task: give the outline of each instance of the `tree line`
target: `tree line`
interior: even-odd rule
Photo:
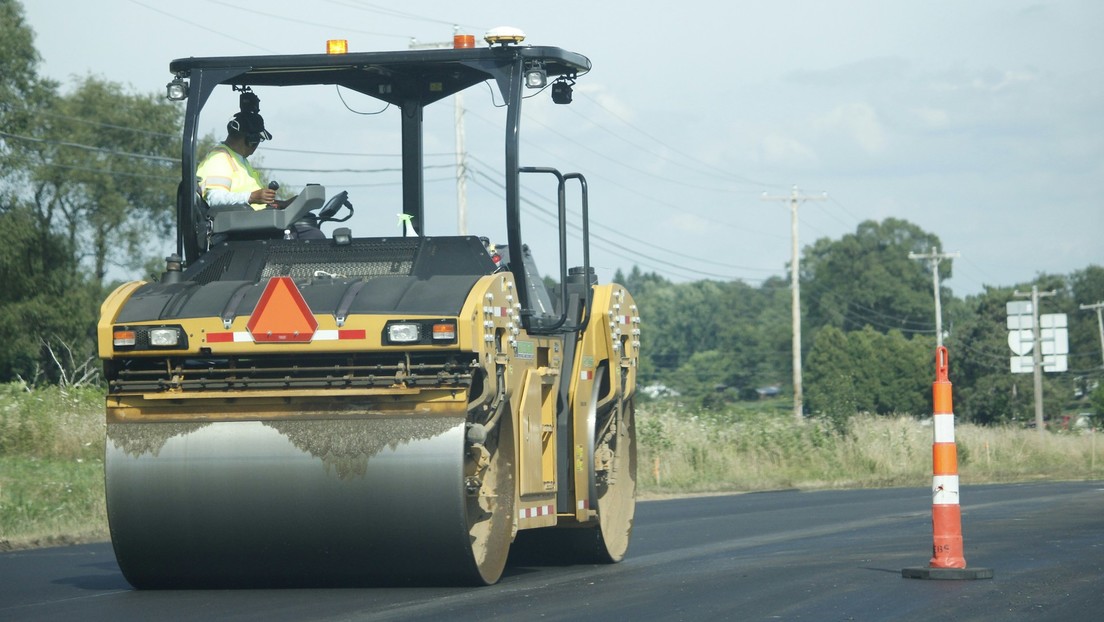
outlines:
[[[801,261],[803,384],[806,414],[842,420],[856,413],[927,415],[931,413],[931,384],[935,377],[935,317],[930,265],[908,257],[941,246],[938,236],[904,220],[890,218],[881,222],[867,221],[839,239],[822,238],[803,249]],[[777,387],[784,396],[792,395],[790,281],[773,277],[756,287],[740,282],[699,281],[675,284],[657,275],[634,270],[614,277],[629,288],[641,309],[643,338],[641,372],[643,384],[663,387],[708,408],[733,401],[761,399],[764,388]],[[983,292],[960,299],[942,286],[944,330],[957,417],[984,424],[1034,421],[1034,398],[1031,374],[1011,374],[1005,306],[1016,290],[1056,290],[1056,296],[1046,299],[1044,313],[1066,313],[1069,321],[1069,372],[1044,375],[1044,412],[1053,417],[1095,411],[1104,414],[1104,371],[1096,316],[1079,308],[1104,300],[1104,267],[1091,266],[1068,275],[1040,275],[1032,281],[1008,286],[987,286]],[[944,260],[938,266],[941,284],[952,277],[953,262]]]
[[[167,245],[173,222],[182,110],[159,95],[138,93],[91,74],[78,79],[71,91],[63,92],[59,83],[38,75],[40,59],[20,1],[0,0],[0,272],[5,279],[0,298],[0,380],[58,381],[65,366],[78,365],[94,353],[94,330],[99,304],[110,289],[109,276],[114,273],[144,274]]]

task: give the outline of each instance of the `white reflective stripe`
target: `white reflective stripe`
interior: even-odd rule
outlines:
[[[554,513],[554,506],[550,505],[546,505],[529,508],[523,508],[519,510],[519,519],[535,518],[541,516],[550,515]]]
[[[942,476],[934,476],[932,485],[933,499],[933,504],[938,505],[959,505],[959,477],[956,475],[944,475]]]
[[[319,341],[339,340],[339,330],[316,330],[311,340]],[[250,342],[254,341],[251,334],[247,331],[235,331],[233,334],[235,342]]]
[[[228,177],[216,176],[209,176],[204,181],[203,185],[205,190],[216,187],[221,188],[229,192],[232,183],[232,179]]]
[[[934,443],[951,443],[955,442],[954,427],[954,414],[933,414],[934,436]]]
[[[588,380],[593,379],[594,375],[594,370],[581,370],[579,378],[581,380]]]

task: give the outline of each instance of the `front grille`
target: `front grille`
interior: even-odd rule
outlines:
[[[425,354],[363,355],[358,354],[301,357],[269,356],[174,359],[152,359],[138,358],[114,362],[107,373],[110,393],[184,391],[225,391],[303,389],[335,389],[401,386],[414,387],[466,387],[471,386],[476,367],[474,355],[450,354]]]
[[[268,254],[260,277],[287,276],[295,278],[312,278],[322,272],[336,276],[352,278],[368,278],[384,276],[409,276],[412,272],[418,245],[416,239],[398,239],[394,240],[358,240],[346,246],[281,245],[273,247]]]

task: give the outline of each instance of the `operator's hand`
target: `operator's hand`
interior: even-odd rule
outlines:
[[[276,207],[276,190],[268,188],[261,188],[263,189],[254,190],[249,197],[249,203],[254,204],[263,203],[271,207]]]

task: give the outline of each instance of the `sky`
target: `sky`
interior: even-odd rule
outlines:
[[[410,0],[399,10],[382,1],[198,0],[170,3],[153,0],[24,0],[25,14],[43,61],[38,70],[69,88],[89,74],[115,82],[131,93],[163,93],[172,58],[321,52],[329,38],[346,38],[352,51],[380,51],[451,40],[454,29],[477,36],[499,25],[523,29],[527,44],[562,47],[588,56],[594,69],[578,79],[571,106],[554,106],[545,92],[526,101],[522,132],[522,164],[582,172],[588,178],[592,258],[602,280],[635,265],[678,282],[700,279],[742,280],[754,286],[773,276],[786,278],[792,249],[788,202],[763,198],[788,196],[793,188],[812,199],[799,207],[799,244],[843,237],[865,220],[903,219],[940,238],[942,253],[960,253],[945,284],[957,297],[1031,281],[1037,274],[1065,274],[1104,263],[1104,40],[1104,3],[1094,0],[829,0],[529,2]],[[397,165],[398,114],[359,94],[327,90],[322,96],[261,91],[261,112],[275,137],[253,157],[290,187],[318,181],[331,190],[347,189],[358,212],[350,224],[355,235],[393,235],[401,205],[396,174],[385,171]],[[463,102],[469,232],[503,242],[501,172],[503,115],[489,87],[465,91]],[[455,107],[448,100],[426,111],[427,234],[456,234]],[[546,222],[554,190],[527,181],[523,211],[542,235],[530,235],[543,271],[555,271],[554,236]],[[237,100],[214,97],[205,109],[204,128],[220,136]]]

